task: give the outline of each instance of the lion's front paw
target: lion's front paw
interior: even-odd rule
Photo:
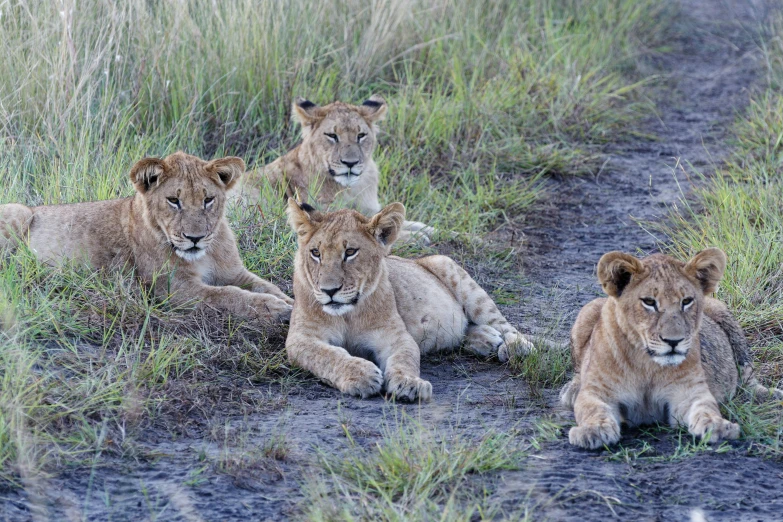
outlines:
[[[498,357],[501,362],[506,362],[513,356],[518,354],[523,355],[529,354],[534,348],[533,344],[523,335],[515,330],[504,333],[503,343],[498,350]]]
[[[256,307],[259,318],[262,322],[274,324],[287,323],[290,319],[293,307],[292,305],[282,299],[269,295],[265,295],[260,303]]]
[[[432,396],[432,387],[431,383],[418,377],[399,374],[395,374],[390,377],[386,385],[386,390],[387,394],[393,396],[396,400],[412,402],[419,400],[423,402],[429,401]]]
[[[336,386],[341,392],[363,398],[369,397],[379,393],[383,383],[383,376],[381,371],[376,365],[369,361],[357,357],[353,357],[346,362],[341,371],[340,379],[337,381]]]
[[[398,237],[398,243],[405,244],[411,244],[423,246],[428,246],[431,244],[431,240],[429,236],[423,232],[406,230],[400,230]]]
[[[738,438],[740,433],[740,429],[738,424],[729,421],[720,417],[709,416],[711,417],[704,416],[695,425],[689,428],[690,433],[702,438],[709,436],[709,444],[716,444],[726,440],[733,440]]]
[[[620,427],[616,423],[607,421],[600,424],[577,426],[573,427],[569,432],[569,442],[573,445],[587,449],[596,449],[601,448],[606,445],[612,445],[619,441],[620,437]]]

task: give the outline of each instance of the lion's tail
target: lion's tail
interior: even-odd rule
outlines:
[[[742,327],[726,307],[719,310],[712,310],[710,316],[721,328],[727,335],[732,349],[735,361],[739,368],[741,383],[759,400],[775,399],[779,400],[783,399],[783,391],[773,388],[767,388],[759,382],[754,370],[749,346]]]
[[[27,206],[13,203],[11,204],[0,205],[0,251],[5,250],[9,250],[15,248],[20,241],[24,241],[27,238],[30,224],[32,222],[33,214],[32,210]]]

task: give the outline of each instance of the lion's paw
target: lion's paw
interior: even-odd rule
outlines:
[[[357,357],[353,357],[346,362],[341,371],[341,377],[335,385],[341,392],[362,398],[366,398],[377,394],[380,392],[383,382],[383,376],[381,371],[376,365],[369,361]]]
[[[281,299],[270,295],[264,295],[261,304],[256,307],[260,320],[265,323],[279,324],[289,322],[293,308],[292,305]]]
[[[569,442],[573,445],[587,449],[598,449],[604,446],[612,445],[619,441],[620,437],[620,426],[610,421],[595,425],[573,426],[569,432]]]
[[[518,354],[525,355],[529,354],[534,348],[533,344],[526,337],[516,330],[512,330],[505,333],[503,339],[503,343],[498,350],[498,357],[501,362],[506,362],[513,356]]]
[[[466,348],[472,352],[485,357],[497,353],[499,349],[504,343],[504,339],[501,333],[494,328],[488,325],[471,325],[466,335]]]
[[[561,391],[559,396],[561,404],[566,408],[573,409],[576,399],[581,387],[579,374],[575,374],[571,381],[566,384]]]
[[[418,377],[412,376],[408,376],[401,374],[397,374],[390,377],[386,385],[386,392],[397,400],[402,401],[413,402],[419,400],[423,402],[429,401],[432,396],[432,387],[431,383]]]
[[[690,433],[699,437],[704,438],[709,434],[709,444],[717,444],[726,440],[733,440],[738,438],[740,433],[739,425],[722,418],[713,416],[707,417],[705,416],[697,422],[695,426],[688,429]]]

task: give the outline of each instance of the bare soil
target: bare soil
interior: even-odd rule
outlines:
[[[87,463],[69,468],[50,478],[30,481],[22,489],[0,492],[0,519],[12,520],[88,519],[93,520],[295,520],[301,515],[301,485],[312,473],[317,448],[335,456],[349,450],[345,428],[360,446],[371,447],[382,438],[381,425],[402,409],[428,427],[478,438],[489,430],[532,432],[535,422],[545,417],[565,426],[560,436],[531,451],[519,470],[471,478],[479,485],[486,485],[508,514],[530,505],[536,520],[600,520],[612,518],[639,520],[688,520],[693,509],[701,509],[710,520],[781,520],[783,516],[783,463],[752,456],[746,444],[737,443],[727,452],[706,451],[678,460],[635,459],[628,462],[612,458],[605,452],[588,452],[571,447],[565,435],[574,417],[559,407],[555,388],[534,394],[524,380],[514,377],[506,366],[461,354],[424,360],[422,374],[433,383],[434,401],[424,405],[394,406],[379,397],[367,400],[353,399],[315,381],[300,377],[258,384],[246,381],[218,382],[204,389],[215,395],[211,407],[183,412],[183,424],[174,431],[154,423],[135,435],[139,457],[103,458],[97,467]],[[593,274],[598,257],[610,250],[651,253],[666,239],[652,237],[635,220],[665,220],[666,210],[691,190],[690,165],[707,174],[728,154],[727,129],[747,102],[759,68],[752,37],[768,14],[769,5],[747,0],[682,0],[682,15],[694,32],[650,65],[667,77],[659,92],[658,113],[651,115],[643,130],[653,137],[615,145],[608,150],[606,164],[593,176],[549,180],[548,200],[519,229],[526,241],[515,244],[509,229],[498,234],[517,248],[513,262],[521,271],[498,268],[493,262],[465,259],[470,272],[490,290],[501,287],[521,295],[520,303],[502,308],[510,319],[528,333],[551,332],[563,342],[578,308],[601,293]],[[678,443],[676,434],[654,430],[626,432],[622,444],[633,448],[646,441],[655,449],[650,455],[671,456]],[[285,438],[286,455],[264,454],[276,436]],[[260,455],[241,463],[234,459],[253,450]],[[234,405],[221,411],[222,403]]]

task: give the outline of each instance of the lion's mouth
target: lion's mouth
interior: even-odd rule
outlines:
[[[331,315],[342,315],[352,310],[358,302],[360,295],[358,294],[349,301],[347,302],[336,301],[332,299],[328,302],[322,305],[324,311]]]
[[[341,173],[337,173],[333,168],[329,167],[328,171],[330,175],[331,176],[335,178],[344,176],[357,177],[361,175],[363,171],[359,171],[355,172],[351,169]]]
[[[647,352],[656,363],[662,366],[677,366],[683,363],[687,355],[687,349],[684,352],[673,349],[665,352],[659,352],[647,347]]]
[[[194,261],[200,259],[206,253],[204,247],[194,246],[187,248],[181,248],[173,244],[172,243],[172,248],[175,254],[179,257],[187,261]]]

